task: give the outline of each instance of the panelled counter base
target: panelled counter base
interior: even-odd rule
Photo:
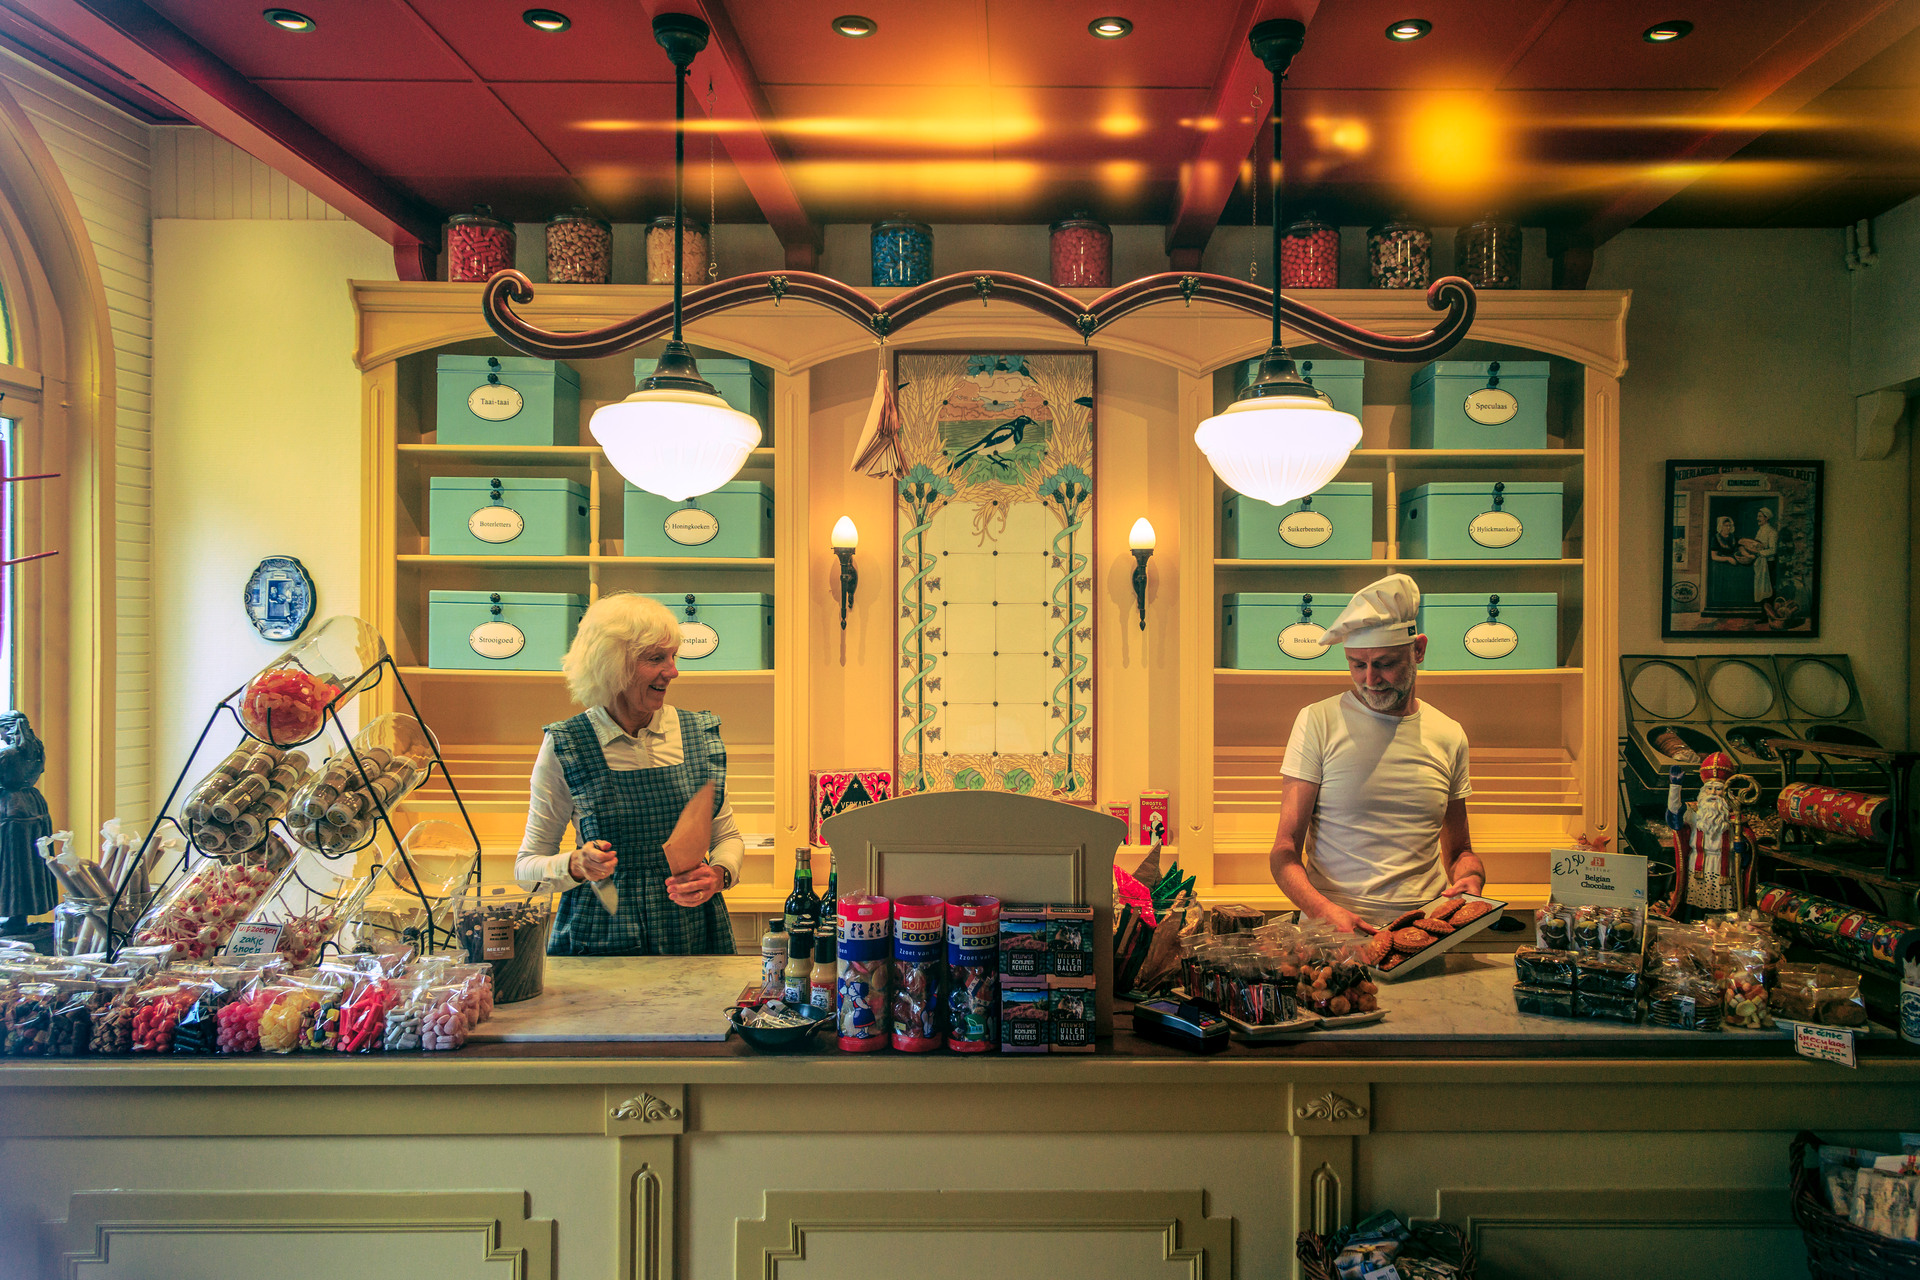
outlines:
[[[1863,1041],[1857,1070],[1796,1058],[1783,1035],[1703,1034],[1525,1017],[1512,1013],[1508,957],[1450,955],[1444,972],[1384,986],[1382,1024],[1199,1057],[1118,1032],[1097,1054],[1024,1057],[837,1053],[760,1054],[738,1041],[648,1041],[647,1035],[711,1034],[727,1000],[758,971],[754,958],[553,961],[541,999],[501,1008],[476,1042],[454,1054],[0,1062],[0,1183],[6,1193],[0,1275],[165,1278],[238,1273],[385,1277],[953,1277],[981,1275],[1263,1277],[1292,1274],[1295,1231],[1383,1208],[1450,1220],[1474,1233],[1485,1277],[1804,1276],[1804,1253],[1787,1209],[1787,1140],[1798,1128],[1858,1140],[1920,1125],[1920,1056],[1887,1035]],[[590,1019],[609,1040],[575,1039]]]

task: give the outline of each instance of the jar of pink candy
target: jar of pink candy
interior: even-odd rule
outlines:
[[[512,224],[493,217],[489,206],[477,205],[473,214],[455,215],[449,219],[447,230],[447,279],[452,282],[484,281],[497,271],[513,267],[515,260],[515,232]]]
[[[1111,286],[1112,264],[1112,234],[1109,227],[1089,213],[1075,212],[1050,227],[1050,277],[1052,285],[1062,288],[1106,288]]]
[[[1287,227],[1281,246],[1280,280],[1283,288],[1337,288],[1340,239],[1338,228],[1318,220],[1310,212]]]

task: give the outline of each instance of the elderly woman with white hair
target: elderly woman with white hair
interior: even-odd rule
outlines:
[[[523,883],[564,891],[549,947],[550,955],[731,954],[735,946],[721,891],[735,883],[745,849],[726,799],[726,754],[716,714],[676,709],[665,701],[681,639],[677,620],[666,606],[646,596],[622,592],[602,597],[587,610],[562,666],[571,695],[586,711],[548,727],[532,772],[529,816],[514,874]],[[704,860],[675,875],[665,850],[684,844],[685,831],[705,831]],[[568,853],[559,848],[570,821],[581,845]],[[711,784],[710,813],[702,793]]]

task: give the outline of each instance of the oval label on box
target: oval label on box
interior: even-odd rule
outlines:
[[[669,514],[663,525],[665,536],[676,544],[692,546],[702,545],[713,540],[720,531],[720,523],[717,515],[702,509],[690,507],[676,510]]]
[[[467,523],[470,533],[478,540],[493,544],[505,543],[514,540],[524,532],[525,524],[524,518],[512,508],[503,506],[489,506],[477,509],[471,514]]]
[[[718,649],[719,639],[717,631],[708,624],[686,619],[680,623],[682,642],[677,655],[678,659],[699,660],[710,656]]]
[[[1319,658],[1327,652],[1328,647],[1324,641],[1325,628],[1304,621],[1287,626],[1277,636],[1278,647],[1285,656],[1303,661]]]
[[[518,390],[506,384],[486,383],[475,388],[466,399],[469,409],[476,417],[493,422],[506,421],[516,416],[524,406],[524,398]]]
[[[1517,414],[1519,406],[1517,398],[1509,391],[1496,387],[1487,387],[1474,390],[1467,395],[1463,404],[1463,411],[1470,420],[1481,425],[1502,425],[1512,420]]]
[[[1305,510],[1290,513],[1281,519],[1278,528],[1279,537],[1290,546],[1302,549],[1316,548],[1326,543],[1333,534],[1333,522],[1325,515],[1316,511]]]
[[[494,660],[505,660],[517,655],[524,649],[526,641],[525,632],[512,624],[497,620],[481,623],[470,632],[469,641],[470,648],[482,657]]]
[[[1489,620],[1469,628],[1464,634],[1464,643],[1468,652],[1477,659],[1495,660],[1507,657],[1516,650],[1518,641],[1517,631],[1507,624]]]
[[[1520,540],[1524,531],[1522,521],[1510,512],[1502,511],[1486,511],[1472,518],[1468,526],[1469,537],[1477,544],[1487,548],[1500,549],[1512,546]]]

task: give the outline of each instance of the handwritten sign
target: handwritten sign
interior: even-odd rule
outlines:
[[[1834,1062],[1849,1068],[1856,1068],[1855,1033],[1847,1029],[1823,1027],[1797,1022],[1794,1027],[1795,1049],[1798,1054],[1811,1059]]]
[[[226,953],[233,956],[264,955],[276,950],[281,931],[281,924],[269,922],[247,922],[236,927],[227,944]]]
[[[1646,906],[1648,858],[1642,856],[1604,851],[1580,850],[1552,850],[1550,871],[1553,900],[1565,906]]]

